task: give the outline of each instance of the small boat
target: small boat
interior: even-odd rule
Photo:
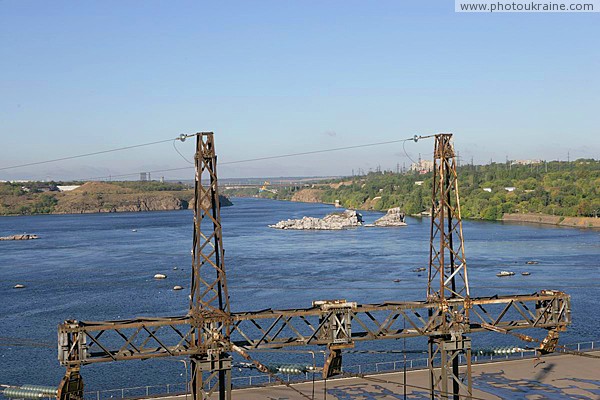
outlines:
[[[521,274],[524,276],[528,276],[532,274],[529,272],[522,272]]]
[[[177,285],[173,287],[174,292],[175,291],[182,290],[183,288],[182,286],[178,285]]]
[[[25,288],[25,285],[21,284],[16,284],[16,285],[12,287],[15,289],[21,289]]]
[[[134,232],[137,232],[137,229],[133,229],[130,231]]]
[[[540,263],[537,261],[527,261],[526,264],[529,265],[535,265]]]
[[[168,277],[164,274],[162,274],[158,273],[154,275],[154,279],[165,279]]]
[[[422,267],[414,269],[411,271],[416,272],[421,272],[426,270],[426,268],[425,267]]]
[[[401,281],[400,279],[395,279],[392,281],[397,283]]]
[[[515,273],[511,271],[500,271],[500,272],[496,274],[496,276],[501,277],[511,276],[515,275]]]

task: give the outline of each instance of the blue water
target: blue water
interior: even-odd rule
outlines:
[[[0,339],[30,339],[50,347],[0,346],[0,384],[20,384],[31,383],[57,385],[64,371],[56,359],[56,326],[65,319],[92,320],[124,319],[138,316],[181,315],[186,313],[190,276],[192,221],[192,211],[17,217],[0,217],[0,236],[24,232],[39,234],[40,240],[0,242]],[[424,300],[426,290],[426,275],[417,276],[411,269],[428,265],[429,220],[408,218],[408,226],[403,228],[362,228],[343,231],[284,231],[271,229],[266,226],[286,218],[300,218],[305,215],[321,217],[334,210],[331,206],[252,199],[234,199],[235,206],[222,209],[225,255],[232,311],[309,307],[312,300],[343,298],[361,303],[374,303],[386,300]],[[573,323],[560,341],[566,343],[599,339],[600,322],[590,310],[595,309],[600,286],[597,279],[600,271],[600,231],[548,226],[465,221],[464,227],[471,293],[473,297],[500,294],[526,294],[542,289],[561,289],[572,295]],[[85,366],[83,372],[87,388],[94,390],[162,383],[183,382],[183,364],[167,361],[144,361]],[[491,342],[515,343],[509,337],[474,334],[474,347],[484,347]],[[394,358],[385,355],[347,356],[345,363],[367,362]],[[399,346],[397,342],[379,342],[360,345],[377,349]],[[518,274],[509,278],[496,278],[495,273],[503,269],[513,270]],[[365,222],[373,222],[382,213],[364,212]],[[424,348],[424,341],[415,338],[407,345],[412,348]],[[152,279],[154,273],[166,273],[169,279],[159,281]],[[27,285],[23,290],[11,289],[17,283]],[[526,260],[538,260],[539,265],[525,265]],[[183,291],[170,290],[175,285],[185,286]],[[521,276],[520,271],[531,271],[531,276]]]

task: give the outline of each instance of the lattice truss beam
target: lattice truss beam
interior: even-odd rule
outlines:
[[[435,336],[443,333],[439,324],[442,308],[440,303],[411,302],[358,305],[346,302],[343,307],[331,308],[321,305],[305,309],[283,310],[269,310],[257,312],[232,313],[231,342],[238,346],[246,348],[277,348],[291,346],[349,344],[360,341],[425,336]],[[195,323],[190,316],[169,318],[145,318],[123,321],[89,322],[68,322],[59,326],[59,359],[63,365],[77,365],[113,361],[199,354],[208,351],[209,345],[192,341]],[[535,328],[563,330],[570,322],[570,297],[562,292],[544,291],[533,295],[510,296],[471,299],[472,305],[471,321],[467,325],[469,332],[487,331],[490,326],[508,330]],[[221,323],[217,317],[216,323]]]

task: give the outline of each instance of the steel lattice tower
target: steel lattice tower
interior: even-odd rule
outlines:
[[[225,268],[217,174],[217,161],[212,132],[204,133],[196,135],[195,171],[195,192],[191,290],[189,313],[194,325],[193,341],[201,353],[191,356],[192,374],[192,392],[195,399],[202,398],[203,391],[209,396],[218,388],[220,400],[230,398],[231,378],[231,358],[227,352],[230,348],[229,342],[231,318]],[[215,378],[219,385],[210,385]]]
[[[444,398],[451,394],[453,399],[459,399],[461,395],[472,395],[471,374],[471,340],[463,335],[468,331],[470,296],[463,237],[456,166],[456,158],[452,143],[452,134],[436,134],[435,141],[432,192],[430,246],[427,293],[427,301],[439,304],[436,322],[438,334],[428,338],[429,349],[430,393],[432,399],[439,396]],[[459,376],[459,358],[460,353],[466,353],[467,369],[464,378]],[[434,362],[439,354],[440,360],[440,369],[434,368]],[[432,308],[429,316],[435,316]]]

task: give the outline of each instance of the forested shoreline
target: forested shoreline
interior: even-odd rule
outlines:
[[[463,217],[473,219],[500,220],[504,214],[526,213],[538,213],[568,217],[595,217],[600,215],[600,161],[592,159],[580,159],[572,162],[554,161],[523,165],[493,163],[489,165],[464,165],[458,167],[459,189]],[[229,196],[254,196],[297,201],[315,201],[334,204],[337,200],[345,208],[384,210],[400,206],[407,214],[418,214],[431,209],[432,172],[422,174],[418,172],[396,173],[389,171],[383,171],[300,186],[278,188],[276,193],[251,189],[224,191]],[[310,196],[303,195],[310,192]]]

